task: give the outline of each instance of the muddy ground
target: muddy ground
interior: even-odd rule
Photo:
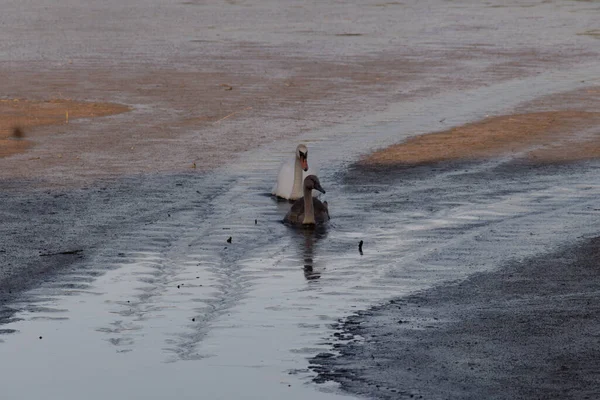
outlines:
[[[1,297],[25,288],[19,282],[36,282],[39,272],[60,268],[64,263],[30,256],[44,252],[58,253],[85,246],[63,246],[71,237],[101,243],[104,237],[92,235],[84,239],[79,227],[94,226],[104,207],[115,204],[108,215],[123,224],[137,221],[137,202],[120,195],[127,192],[105,180],[122,178],[145,181],[144,174],[197,173],[227,164],[235,155],[269,142],[336,125],[349,124],[394,102],[407,102],[454,90],[463,90],[538,74],[543,70],[571,67],[597,59],[598,49],[588,8],[569,2],[524,7],[520,2],[499,5],[474,3],[426,5],[372,2],[349,7],[339,4],[309,5],[298,1],[283,10],[266,1],[251,6],[241,1],[215,5],[187,1],[177,5],[108,3],[92,10],[65,2],[29,13],[11,2],[3,18],[3,57],[0,66],[1,129],[0,136],[0,178],[3,200]],[[581,117],[564,121],[588,124],[596,116],[588,98],[588,106],[574,110]],[[541,105],[541,110],[554,112],[559,101]],[[513,32],[527,30],[529,42]],[[503,29],[505,18],[511,17],[511,29]],[[528,123],[544,127],[549,119]],[[562,107],[556,112],[568,119]],[[115,192],[106,197],[106,188]],[[593,87],[588,97],[597,95]]]
[[[409,296],[392,300],[386,304],[356,314],[340,325],[336,337],[347,344],[335,345],[339,355],[323,353],[311,360],[312,368],[319,373],[316,382],[336,380],[347,390],[369,398],[396,399],[420,398],[501,399],[594,399],[599,397],[600,361],[598,326],[600,308],[596,299],[600,285],[600,271],[598,266],[600,238],[585,240],[581,245],[561,249],[549,254],[508,265],[494,272],[477,274],[463,281],[454,282]]]
[[[563,223],[570,218],[570,199],[585,209],[591,187],[566,185],[589,172],[598,157],[598,85],[596,73],[560,92],[523,104],[518,97],[490,103],[486,112],[461,110],[471,124],[446,125],[436,108],[412,111],[424,122],[437,127],[426,132],[405,130],[402,124],[413,116],[402,114],[363,121],[393,105],[400,111],[443,94],[459,95],[505,82],[539,83],[533,78],[546,73],[570,74],[599,60],[600,42],[597,38],[598,6],[593,2],[365,2],[358,4],[261,1],[183,2],[108,2],[92,6],[70,2],[7,2],[0,17],[0,250],[0,323],[10,324],[23,317],[25,331],[36,318],[29,291],[38,289],[43,302],[62,290],[74,297],[121,262],[135,271],[144,261],[140,254],[156,253],[157,296],[140,295],[139,315],[101,302],[95,312],[110,317],[103,328],[118,349],[142,323],[118,325],[130,315],[143,319],[156,308],[168,315],[173,299],[164,296],[189,258],[205,253],[219,262],[205,269],[218,277],[209,289],[218,294],[206,301],[213,314],[196,307],[168,326],[186,339],[175,359],[189,359],[232,308],[245,306],[271,326],[268,300],[252,297],[244,251],[257,250],[250,245],[225,253],[220,228],[229,221],[213,211],[220,208],[232,214],[245,207],[243,232],[253,235],[256,202],[264,218],[275,220],[277,210],[258,196],[246,196],[244,207],[234,207],[247,182],[238,176],[224,182],[222,171],[248,152],[273,163],[252,171],[254,183],[267,193],[277,165],[288,153],[272,154],[263,146],[305,138],[314,149],[321,146],[317,132],[345,130],[335,139],[369,161],[355,166],[363,179],[357,187],[343,188],[353,177],[345,170],[325,171],[335,192],[358,201],[340,205],[330,235],[344,240],[330,243],[329,260],[315,249],[315,273],[305,277],[326,283],[335,314],[346,312],[346,297],[335,297],[335,281],[362,272],[343,270],[355,259],[338,257],[368,232],[382,242],[402,235],[415,260],[414,272],[402,270],[411,260],[399,262],[397,281],[418,280],[430,260],[419,251],[432,243],[453,241],[453,224],[464,224],[473,209],[503,230],[505,220],[519,225],[505,235],[514,239],[538,215]],[[362,299],[351,306],[367,308],[341,328],[344,336],[363,332],[368,342],[338,347],[343,356],[333,360],[317,357],[321,379],[335,379],[350,391],[372,397],[490,397],[515,375],[511,395],[525,397],[541,386],[548,396],[596,395],[589,382],[597,378],[593,333],[587,336],[563,329],[565,323],[593,331],[598,309],[587,305],[595,287],[592,242],[563,249],[552,257],[533,258],[447,286],[442,286],[369,310],[370,302]],[[19,338],[26,345],[1,364],[21,379],[46,377],[44,370],[20,375],[14,367],[22,359],[26,370],[73,355],[73,377],[87,364],[67,342],[64,353],[54,355]],[[100,366],[106,374],[114,365],[163,366],[162,346],[175,347],[153,321],[140,336],[159,339],[147,347],[131,344],[129,364],[111,359]],[[240,361],[237,355],[220,348],[231,368],[262,399],[266,390],[252,382],[263,354]],[[305,300],[303,288],[294,293],[291,309],[310,307],[313,324],[293,331],[321,335],[326,320],[313,296]],[[383,123],[396,123],[397,145],[369,156],[372,144],[366,132]],[[96,358],[107,352],[94,324],[81,330],[77,316],[72,316],[74,342],[83,336],[99,349]],[[388,296],[384,271],[363,283],[369,299]],[[106,289],[109,303],[120,296],[125,308],[141,284],[133,277],[126,288]],[[165,390],[189,390],[198,377],[179,382],[180,370],[155,375],[176,386],[160,385]],[[258,225],[273,242],[273,269],[278,272],[282,231]],[[211,377],[214,365],[197,360],[216,399],[227,387]],[[64,390],[54,398],[82,398],[48,378],[48,386],[35,394]],[[507,171],[486,166],[504,158],[520,160]],[[240,339],[259,332],[253,320],[243,322]],[[456,245],[458,257],[472,243],[469,224],[463,243]],[[159,352],[156,362],[135,358],[149,349]],[[272,371],[281,369],[275,361],[266,387],[280,389]],[[137,394],[139,388],[126,381],[118,393]],[[385,225],[391,221],[407,222],[412,232]],[[279,288],[279,283],[268,268],[261,278]],[[2,386],[19,392],[24,384],[14,379]],[[288,360],[290,342],[272,360]],[[93,371],[94,383],[105,387],[103,371]],[[208,322],[188,331],[191,316]],[[363,207],[374,212],[352,219],[352,213]],[[272,351],[272,341],[266,340],[256,353]],[[351,302],[365,293],[347,288]],[[573,346],[546,346],[568,338]],[[533,238],[522,247],[542,248]],[[500,170],[508,178],[490,183]],[[378,184],[386,199],[374,196]],[[451,227],[438,233],[438,221]],[[454,272],[440,268],[441,279]],[[516,206],[503,197],[515,194]],[[11,353],[10,338],[1,350]],[[451,155],[430,151],[432,145]],[[503,184],[518,186],[512,194]],[[526,337],[525,347],[513,337]],[[374,246],[366,242],[366,256]]]

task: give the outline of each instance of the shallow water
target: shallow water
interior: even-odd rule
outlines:
[[[483,117],[489,110],[507,111],[537,96],[574,88],[600,73],[598,65],[586,65],[577,70],[561,72],[391,107],[387,112],[366,118],[360,125],[340,126],[303,137],[310,147],[312,160],[321,160],[320,174],[333,219],[323,231],[306,231],[289,228],[280,222],[289,205],[275,202],[268,195],[280,160],[292,153],[296,142],[280,141],[241,155],[234,164],[207,174],[186,174],[148,178],[174,183],[177,190],[161,199],[145,222],[128,228],[97,249],[93,255],[39,288],[27,292],[9,306],[18,310],[0,338],[0,373],[3,398],[163,398],[174,395],[178,398],[257,398],[345,398],[331,385],[314,386],[307,358],[331,351],[332,324],[362,308],[449,280],[461,279],[471,273],[496,268],[509,260],[527,257],[595,233],[600,217],[598,163],[532,168],[506,159],[474,164],[451,164],[384,171],[362,169],[348,166],[371,147],[387,145],[408,136]],[[363,255],[358,253],[358,241],[364,240]]]

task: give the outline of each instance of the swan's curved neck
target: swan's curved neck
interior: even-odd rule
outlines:
[[[295,157],[294,178],[291,198],[294,199],[300,198],[302,194],[303,180],[302,165],[299,157]]]
[[[304,217],[303,224],[315,224],[315,219],[314,214],[312,194],[312,189],[304,188]]]

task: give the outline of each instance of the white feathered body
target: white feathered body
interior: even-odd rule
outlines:
[[[291,159],[283,163],[280,168],[275,186],[273,187],[272,194],[278,197],[291,200],[295,200],[302,197],[302,193],[301,189],[296,196],[292,196],[294,182],[296,162],[296,158],[292,157]],[[318,175],[318,169],[309,167],[308,171],[302,171],[302,177],[300,182],[303,182],[305,177],[309,175]],[[313,197],[318,196],[318,192],[313,190]]]

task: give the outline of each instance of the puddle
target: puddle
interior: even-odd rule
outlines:
[[[569,167],[529,168],[501,160],[475,164],[448,164],[430,168],[372,171],[347,167],[362,154],[418,133],[440,129],[439,120],[455,125],[479,118],[490,111],[503,112],[540,95],[578,86],[577,82],[598,72],[597,65],[578,69],[412,103],[392,106],[389,111],[367,118],[360,127],[339,126],[299,138],[311,142],[311,157],[322,160],[320,178],[327,193],[332,219],[326,229],[310,232],[287,227],[280,222],[289,206],[268,197],[281,158],[293,152],[294,142],[278,142],[244,154],[232,164],[211,174],[170,177],[181,184],[181,191],[162,202],[151,221],[132,228],[108,242],[60,279],[24,294],[9,306],[17,311],[12,322],[2,325],[1,363],[0,372],[4,398],[103,399],[110,397],[145,398],[212,398],[217,399],[248,398],[329,399],[345,397],[332,385],[314,386],[307,358],[332,351],[333,326],[341,319],[377,303],[476,272],[495,268],[508,259],[524,258],[595,232],[600,220],[598,162]],[[363,255],[357,250],[362,239]]]

